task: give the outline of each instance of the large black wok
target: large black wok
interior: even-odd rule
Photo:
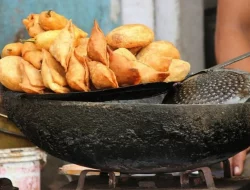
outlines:
[[[219,162],[232,156],[246,148],[250,145],[250,103],[239,104],[199,105],[172,105],[137,103],[130,104],[122,103],[90,103],[84,102],[40,100],[21,98],[19,93],[15,93],[10,91],[3,92],[3,103],[9,117],[33,143],[50,154],[67,161],[84,166],[101,169],[105,171],[116,171],[134,173],[169,172],[180,171],[205,166]]]

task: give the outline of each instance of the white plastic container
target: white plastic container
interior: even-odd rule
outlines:
[[[36,147],[31,147],[33,148],[28,148],[6,149],[0,149],[0,178],[9,178],[12,182],[13,186],[17,187],[21,190],[40,190],[41,183],[40,176],[42,165],[46,164],[47,155],[42,151]]]

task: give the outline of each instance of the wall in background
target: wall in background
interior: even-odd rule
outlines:
[[[155,23],[154,0],[121,0],[121,22],[124,24],[139,23],[147,25],[149,27],[154,30],[155,26]]]

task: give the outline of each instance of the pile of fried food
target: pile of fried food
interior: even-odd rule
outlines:
[[[154,32],[146,26],[141,24],[129,24],[123,25],[114,29],[105,35],[95,20],[93,26],[90,36],[84,31],[71,22],[73,21],[53,11],[44,11],[39,14],[31,14],[22,21],[28,33],[31,38],[17,42],[8,44],[3,48],[0,61],[0,81],[2,85],[11,90],[21,92],[42,94],[47,92],[66,93],[76,91],[86,92],[101,89],[106,89],[122,87],[145,83],[162,82],[177,82],[183,80],[188,74],[190,70],[190,64],[180,59],[180,54],[177,48],[171,43],[167,41],[154,41]]]

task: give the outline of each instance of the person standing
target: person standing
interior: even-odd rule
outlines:
[[[215,51],[216,59],[217,63],[222,63],[228,60],[236,57],[245,53],[250,52],[250,0],[217,0],[217,15],[216,20],[215,43]],[[239,153],[232,158],[230,158],[230,161],[233,175],[241,175],[243,171],[247,153],[248,153],[249,149],[248,149]],[[229,66],[228,68],[231,68],[250,72],[250,57],[240,61]]]

